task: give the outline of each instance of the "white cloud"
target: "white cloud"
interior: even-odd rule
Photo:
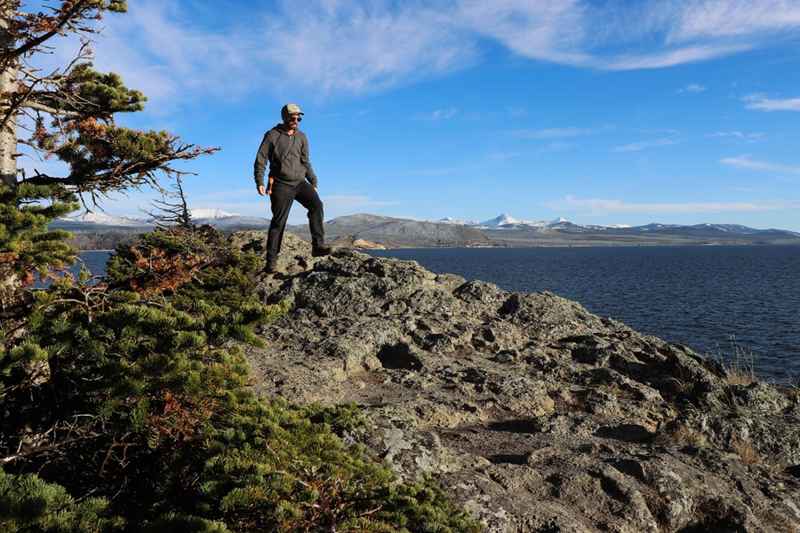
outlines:
[[[265,60],[291,80],[298,81],[323,93],[342,91],[355,93],[382,88],[449,71],[463,66],[472,60],[474,43],[463,38],[449,20],[449,13],[445,10],[432,8],[418,2],[391,3],[387,2],[340,2],[333,0],[312,0],[301,4],[282,0],[275,11],[264,13]]]
[[[634,152],[643,150],[648,148],[672,145],[677,144],[678,140],[671,138],[663,138],[659,139],[636,142],[616,147],[612,150],[615,152]]]
[[[591,198],[579,198],[571,194],[561,200],[547,203],[548,207],[558,210],[570,210],[579,212],[595,214],[616,213],[668,214],[687,213],[738,212],[771,211],[800,207],[800,202],[788,202],[784,201],[774,202],[676,202],[672,203],[664,202],[628,202],[624,200]]]
[[[682,88],[677,91],[679,93],[701,93],[706,91],[708,89],[704,86],[699,84],[692,83]]]
[[[684,47],[671,50],[653,52],[648,54],[624,55],[597,61],[596,67],[609,70],[626,70],[655,69],[708,60],[748,50],[753,46],[749,44],[708,44],[703,45]]]
[[[244,93],[265,79],[261,69],[255,68],[261,48],[259,41],[254,35],[236,31],[213,31],[194,25],[178,3],[149,0],[140,0],[130,4],[128,14],[107,16],[103,23],[103,30],[97,38],[95,64],[100,69],[120,73],[129,87],[142,90],[149,99],[148,108],[161,112],[171,111],[184,100],[195,94],[212,95],[227,98]]]
[[[736,157],[724,158],[720,160],[722,164],[742,169],[773,172],[781,173],[800,174],[800,166],[794,166],[763,161],[753,160],[747,155],[743,155]]]
[[[762,140],[767,136],[764,132],[752,132],[730,131],[719,131],[705,136],[709,138],[732,138],[750,142]]]
[[[218,27],[200,27],[188,17],[193,12],[177,3],[142,0],[130,4],[130,14],[105,19],[105,34],[97,43],[99,67],[121,72],[132,86],[142,88],[157,106],[168,109],[193,94],[234,97],[267,85],[278,94],[286,87],[303,88],[321,96],[335,92],[362,93],[408,83],[460,69],[479,61],[483,40],[495,41],[520,56],[535,60],[595,69],[620,70],[663,68],[716,58],[781,42],[796,35],[800,29],[800,6],[796,0],[693,0],[679,1],[647,0],[633,6],[612,2],[598,3],[587,0],[563,0],[556,2],[521,0],[452,0],[395,2],[388,0],[310,0],[301,4],[283,0],[264,8],[262,4],[253,7],[246,26],[237,27],[221,22]],[[797,102],[764,100],[758,108],[797,109]]]
[[[403,176],[414,176],[433,177],[450,175],[464,171],[464,167],[454,166],[448,167],[434,167],[414,169],[407,172],[402,173]]]
[[[624,70],[662,68],[726,56],[775,42],[800,29],[800,23],[795,15],[798,8],[795,2],[780,0],[739,1],[735,0],[700,0],[676,1],[650,0],[633,5],[610,2],[602,3],[573,0],[547,3],[522,0],[505,0],[490,2],[462,1],[453,19],[464,26],[498,41],[517,54],[534,59],[557,63],[610,70]],[[726,17],[735,21],[721,24],[718,19]]]
[[[770,112],[773,111],[800,111],[800,97],[796,98],[780,99],[771,99],[761,94],[751,94],[742,99],[747,102],[746,107],[750,109]]]
[[[512,130],[511,134],[516,137],[523,139],[546,140],[554,139],[571,138],[589,135],[602,131],[609,128],[590,128],[568,127],[562,127],[560,128],[530,129],[524,129]]]
[[[566,151],[571,149],[576,146],[572,143],[561,141],[554,141],[548,143],[540,148],[539,153],[561,152]]]
[[[452,19],[456,24],[476,33],[500,42],[514,52],[529,58],[575,65],[589,65],[591,56],[583,52],[580,45],[587,33],[585,11],[582,2],[575,0],[563,0],[559,2],[537,2],[509,0],[500,0],[489,2],[478,0],[465,0],[457,3]]]
[[[487,158],[492,161],[505,162],[519,157],[524,154],[520,152],[506,152],[501,151],[497,152],[492,152],[488,154]]]
[[[750,36],[770,32],[777,32],[795,29],[800,26],[800,4],[795,0],[687,0],[684,4],[676,23],[671,30],[667,41],[686,41],[700,38],[719,37],[733,37]]]
[[[438,109],[430,112],[417,115],[417,118],[421,120],[437,121],[446,120],[453,118],[458,114],[458,110],[452,107],[448,107],[450,108]]]

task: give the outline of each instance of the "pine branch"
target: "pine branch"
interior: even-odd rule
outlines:
[[[80,118],[81,114],[75,111],[70,111],[49,106],[39,102],[31,101],[24,101],[24,107],[38,111],[44,112],[53,115],[59,115],[66,118]],[[25,99],[33,92],[29,91]]]
[[[165,191],[163,195],[164,200],[155,200],[151,203],[156,207],[157,211],[145,211],[153,220],[156,226],[160,228],[166,228],[174,226],[190,229],[194,227],[185,194],[182,185],[181,174],[175,176],[176,183],[174,191]],[[173,202],[167,201],[170,196],[177,200]]]
[[[7,64],[21,56],[26,54],[61,32],[67,25],[76,21],[72,19],[79,19],[78,15],[91,8],[92,0],[76,0],[70,9],[67,10],[61,17],[56,20],[55,25],[51,30],[33,38],[15,49],[3,53],[0,57],[0,61]]]

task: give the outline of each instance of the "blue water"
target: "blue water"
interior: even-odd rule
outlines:
[[[466,278],[489,281],[507,290],[529,292],[547,290],[581,303],[593,313],[617,319],[642,332],[687,345],[704,354],[729,360],[737,350],[752,357],[759,376],[779,381],[790,381],[800,375],[800,246],[689,246],[679,247],[501,248],[473,249],[407,249],[370,252],[375,256],[413,259],[431,271],[456,273]],[[80,255],[92,273],[102,274],[109,252],[85,252]]]
[[[704,354],[729,360],[737,351],[754,360],[756,372],[763,377],[786,382],[800,376],[800,246],[687,246],[683,247],[645,247],[426,249],[375,251],[372,255],[416,260],[431,271],[456,273],[466,278],[490,281],[507,290],[530,292],[547,290],[581,303],[593,313],[617,319],[642,332],[687,345]]]

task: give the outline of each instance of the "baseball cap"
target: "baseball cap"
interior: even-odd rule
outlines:
[[[282,117],[284,117],[293,114],[298,114],[302,115],[304,114],[301,109],[300,106],[294,103],[289,103],[282,107],[281,113]]]

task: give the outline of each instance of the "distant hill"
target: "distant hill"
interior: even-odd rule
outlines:
[[[533,221],[518,219],[506,214],[482,222],[457,220],[450,218],[434,221],[424,221],[367,214],[354,214],[333,219],[325,223],[326,237],[329,241],[353,242],[359,239],[391,247],[475,247],[498,246],[502,247],[627,245],[734,244],[740,245],[765,244],[800,244],[800,233],[777,229],[756,229],[736,224],[710,224],[682,225],[653,223],[640,226],[625,226],[579,225],[563,218],[547,221]],[[79,216],[57,219],[50,227],[66,229],[84,237],[76,239],[76,243],[83,247],[96,243],[105,247],[130,235],[152,229],[153,223],[147,220],[91,213]],[[224,231],[233,231],[249,229],[264,230],[269,227],[270,219],[238,215],[215,209],[194,211],[194,222],[199,225],[207,224]],[[310,238],[307,224],[289,225],[286,230],[308,239]]]
[[[350,238],[378,242],[389,247],[469,246],[490,245],[489,239],[478,229],[463,225],[395,218],[366,214],[355,214],[334,219],[325,223],[326,238],[333,240],[339,238]],[[306,237],[310,237],[307,225],[296,225],[289,228],[293,233]]]

